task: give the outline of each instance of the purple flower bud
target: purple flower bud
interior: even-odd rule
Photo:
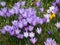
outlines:
[[[39,7],[41,6],[41,3],[40,2],[36,2],[36,6]]]
[[[4,2],[0,2],[1,6],[6,6],[6,2],[2,1]]]
[[[37,39],[35,38],[31,38],[30,41],[33,45],[34,44],[37,42]]]
[[[51,33],[49,29],[48,32],[49,36]]]

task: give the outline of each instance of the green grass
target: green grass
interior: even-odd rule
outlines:
[[[47,24],[43,24],[42,26],[43,30],[41,35],[38,35],[36,32],[36,36],[38,39],[37,43],[34,45],[44,45],[44,41],[48,38],[50,37],[56,40],[56,42],[60,44],[60,31],[57,31],[59,30],[55,27],[54,23],[55,25],[56,21],[60,21],[60,16],[59,16],[53,20],[49,23]],[[22,39],[17,39],[16,37],[12,37],[7,34],[6,35],[2,35],[0,32],[0,45],[26,45],[24,44],[28,43],[28,45],[32,45],[29,41],[29,39],[25,39],[25,38],[21,40]],[[6,18],[0,17],[0,28],[1,28],[6,25],[6,24],[11,25],[11,21],[15,20],[16,18],[17,20],[17,16],[12,16],[14,17],[11,17],[7,18],[9,17]],[[53,2],[53,0],[48,0],[44,1],[46,0],[41,0],[42,2],[42,6],[46,9],[50,8],[48,7],[51,6],[51,2]],[[37,15],[41,17],[42,14],[38,13],[37,7],[36,6],[32,6],[31,3],[35,0],[26,0],[26,9],[28,7],[32,7],[36,8],[37,12]],[[23,1],[21,0],[0,0],[1,1],[6,1],[7,2],[7,6],[10,7],[12,7],[14,3],[18,1]],[[48,35],[47,31],[49,30],[53,33],[50,35]]]

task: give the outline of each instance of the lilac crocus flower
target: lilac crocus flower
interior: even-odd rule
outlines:
[[[26,25],[28,24],[26,19],[22,19],[22,22],[24,26],[28,26]]]
[[[22,1],[21,4],[21,6],[24,6],[26,2],[24,1]]]
[[[52,5],[55,6],[56,6],[56,2],[52,2]]]
[[[23,34],[18,34],[16,37],[20,39],[24,39],[22,38],[24,37]]]
[[[57,8],[56,6],[52,12],[56,14],[58,13],[58,6]]]
[[[16,29],[15,32],[16,35],[18,35],[21,31],[22,30]]]
[[[39,7],[41,6],[41,3],[40,2],[36,2],[36,6]]]
[[[1,6],[6,6],[6,2],[2,1],[4,2],[0,2]]]
[[[58,45],[55,40],[51,38],[47,38],[46,42],[43,43],[46,45]]]
[[[31,38],[30,41],[33,45],[34,44],[37,42],[37,38]]]
[[[19,7],[20,7],[21,3],[19,2],[18,2],[13,5]]]
[[[31,32],[30,31],[29,36],[31,38],[35,36],[35,33]]]
[[[44,8],[39,8],[39,11],[43,13],[44,12]]]
[[[56,3],[60,3],[60,0],[56,0]]]
[[[19,7],[15,6],[12,8],[14,9],[14,13],[17,14],[19,13]]]
[[[39,35],[41,34],[42,30],[42,28],[37,28],[36,31]]]
[[[22,21],[18,21],[20,22],[18,24],[19,28],[23,28],[23,26],[24,26]]]
[[[12,24],[17,27],[18,27],[18,22],[19,21],[15,20],[11,22],[13,23]]]
[[[15,34],[15,30],[9,30],[9,32],[7,32],[11,35],[9,36],[13,36]]]
[[[60,22],[58,22],[54,25],[58,28],[60,28]]]
[[[29,33],[28,32],[24,32],[24,37],[28,38]]]
[[[23,14],[25,10],[23,9],[25,8],[20,8],[19,11],[20,14]]]
[[[40,20],[39,24],[42,25],[43,23],[43,19],[41,17]]]
[[[28,29],[30,30],[28,31],[33,31],[33,29],[34,27],[30,25]]]
[[[12,16],[14,13],[14,9],[12,8],[13,9],[9,9],[8,11]]]
[[[3,27],[4,30],[8,32],[13,29],[12,28],[12,27],[8,25],[7,25]]]
[[[0,16],[5,17],[4,11],[3,13],[0,9]]]
[[[1,33],[4,34],[6,33],[6,31],[2,29],[3,30],[0,30]]]

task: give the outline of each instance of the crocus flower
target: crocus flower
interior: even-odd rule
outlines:
[[[37,28],[36,31],[39,35],[41,34],[42,30],[42,28]]]
[[[15,32],[16,35],[18,35],[21,31],[22,30],[16,29]]]
[[[47,38],[46,42],[43,43],[46,45],[57,45],[56,41],[55,40],[51,38]]]
[[[18,21],[20,22],[18,24],[19,28],[23,28],[23,24],[22,21]]]
[[[24,37],[26,37],[27,38],[29,33],[28,32],[24,32]]]
[[[41,6],[41,3],[40,2],[36,2],[36,6],[39,7]]]
[[[9,36],[13,36],[15,33],[15,31],[14,30],[9,30],[9,32],[7,32],[11,35]]]
[[[37,42],[37,38],[31,38],[30,41],[33,45],[34,44]]]
[[[17,27],[18,27],[18,23],[19,24],[17,20],[13,20],[15,21],[12,21],[12,24]]]
[[[26,25],[28,24],[26,19],[22,19],[22,22],[24,26],[28,26]]]
[[[35,36],[35,33],[31,32],[29,33],[29,37],[31,37],[31,38]]]
[[[34,27],[30,25],[29,27],[29,31],[33,31],[33,29]]]
[[[56,2],[52,2],[52,5],[55,6],[56,6]]]
[[[0,30],[1,33],[4,34],[6,33],[6,31],[2,29],[3,30]]]
[[[19,7],[20,7],[21,3],[19,2],[18,2],[13,5]]]
[[[6,6],[6,2],[2,1],[4,2],[0,2],[1,6]]]
[[[22,1],[21,4],[21,6],[24,6],[26,2],[24,1]]]
[[[44,8],[39,8],[39,11],[43,13],[44,12]]]
[[[58,22],[54,25],[58,28],[60,28],[60,22]]]
[[[60,3],[60,0],[56,0],[56,3]]]
[[[18,34],[16,37],[20,39],[24,39],[22,38],[24,37],[23,34]]]

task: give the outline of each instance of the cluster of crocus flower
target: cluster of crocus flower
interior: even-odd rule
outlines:
[[[11,36],[15,36],[17,38],[21,39],[25,38],[29,38],[31,43],[34,44],[36,43],[38,39],[35,37],[35,35],[34,31],[35,31],[40,35],[42,32],[42,27],[38,28],[37,26],[37,29],[33,29],[36,27],[34,26],[41,25],[44,23],[49,22],[51,17],[51,12],[52,14],[52,18],[55,18],[55,16],[57,13],[55,12],[58,12],[58,7],[56,6],[55,5],[50,7],[48,11],[47,9],[47,13],[46,15],[45,13],[43,18],[38,17],[36,14],[36,10],[33,8],[21,8],[21,6],[24,6],[26,2],[24,1],[21,2],[19,2],[15,3],[13,7],[11,8],[6,7],[6,2],[1,2],[1,4],[0,2],[1,6],[5,6],[5,7],[0,9],[0,16],[5,17],[5,18],[8,17],[15,15],[14,14],[18,16],[18,19],[13,21],[12,20],[12,25],[11,26],[9,25],[4,26],[0,31],[2,34],[6,34],[6,32]],[[49,40],[53,41],[52,42],[46,41],[45,44],[45,45],[49,45],[50,44],[51,45],[51,44],[52,43],[54,43],[52,45],[55,44],[56,45],[57,45],[54,40],[50,39],[46,39]],[[36,3],[37,7],[40,7],[40,2],[38,2]],[[44,8],[39,8],[39,9],[42,13],[44,10]],[[49,44],[47,44],[47,43],[48,43]]]
[[[31,43],[35,44],[37,40],[37,38],[35,36],[34,30],[33,32],[35,26],[38,25],[43,25],[41,24],[46,23],[46,18],[42,17],[44,18],[41,18],[37,16],[36,15],[36,10],[33,8],[22,8],[20,7],[25,5],[25,1],[22,2],[19,2],[15,3],[13,7],[11,9],[7,7],[1,8],[0,13],[1,13],[0,16],[5,17],[5,18],[8,17],[13,16],[15,13],[18,17],[18,19],[13,21],[12,20],[12,25],[11,26],[9,25],[4,26],[1,30],[0,30],[2,34],[6,34],[6,32],[11,36],[15,36],[17,38],[21,39],[25,38],[29,38],[31,42]],[[39,29],[37,26],[37,29],[35,31],[40,35],[42,31],[42,30],[41,26]],[[2,4],[4,3],[6,2],[2,2]]]

